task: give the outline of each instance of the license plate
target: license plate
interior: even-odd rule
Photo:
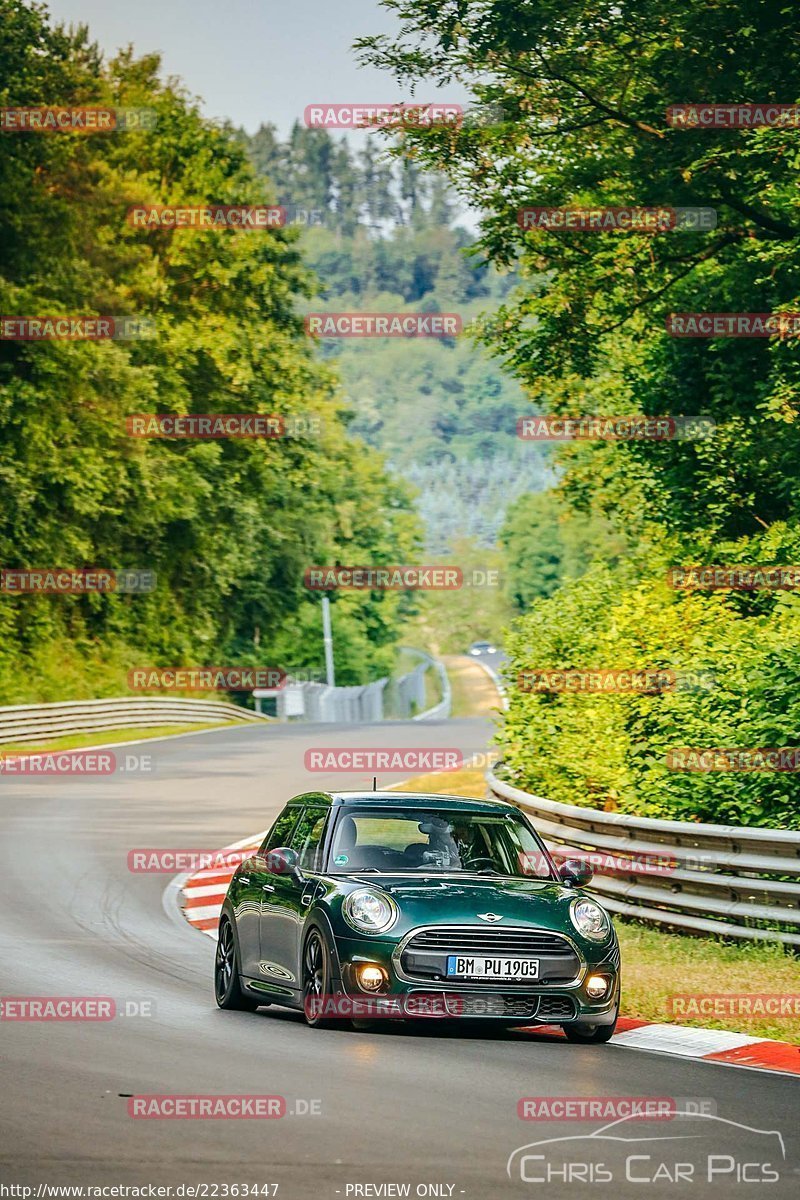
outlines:
[[[447,959],[447,977],[458,977],[473,978],[477,977],[506,980],[525,979],[539,979],[539,960],[515,957],[460,956],[451,955]]]

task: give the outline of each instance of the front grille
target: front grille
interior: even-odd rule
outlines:
[[[450,953],[498,955],[528,955],[539,957],[549,954],[562,954],[565,949],[571,950],[569,943],[562,936],[542,930],[516,927],[500,929],[438,927],[421,931],[412,938],[406,949],[423,950],[443,950]]]
[[[459,981],[448,979],[446,972],[448,955],[473,955],[526,957],[538,959],[540,964],[538,981],[547,984],[571,983],[578,976],[581,964],[575,949],[564,936],[544,930],[524,927],[497,929],[440,926],[419,931],[405,945],[400,960],[401,971],[408,978],[449,983],[458,986]],[[479,986],[498,988],[499,981],[485,980]],[[530,988],[531,980],[520,980],[518,986]],[[503,985],[508,986],[512,981],[504,979]]]
[[[445,994],[445,1004],[449,1014],[456,1017],[499,1017],[531,1019],[537,1011],[538,996],[519,996],[495,993],[477,994],[466,993],[457,995]]]
[[[568,1020],[574,1018],[577,1013],[577,1007],[573,998],[568,996],[542,996],[536,1015],[537,1021],[551,1021]]]

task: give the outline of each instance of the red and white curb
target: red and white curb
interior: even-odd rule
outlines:
[[[236,867],[226,865],[216,868],[201,869],[180,879],[179,888],[183,913],[189,923],[201,932],[216,940],[221,908]],[[220,855],[233,850],[258,850],[266,835],[267,830],[223,848]]]
[[[737,1032],[649,1022],[621,1016],[611,1044],[628,1048],[733,1065],[800,1075],[800,1046],[760,1038]],[[216,940],[221,907],[236,867],[232,866],[200,870],[175,881],[182,898],[181,905],[187,921],[202,933]],[[257,850],[267,834],[263,832],[225,847],[223,851],[238,850]],[[561,1027],[540,1025],[532,1028],[536,1033],[564,1037]]]

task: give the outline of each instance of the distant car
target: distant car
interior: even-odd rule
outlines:
[[[488,641],[475,641],[469,646],[468,654],[472,656],[477,656],[495,654],[498,648],[492,643]]]
[[[458,1017],[489,1019],[510,1025],[559,1024],[572,1042],[606,1042],[613,1034],[619,1009],[620,961],[618,942],[609,915],[596,901],[575,891],[592,877],[590,867],[576,860],[557,866],[522,812],[506,802],[424,794],[312,792],[290,800],[258,850],[236,870],[222,908],[215,965],[215,999],[222,1009],[252,1009],[271,1003],[303,1011],[310,1026],[323,1026],[363,1015],[409,1018]]]

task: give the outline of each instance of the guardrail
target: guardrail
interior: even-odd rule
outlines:
[[[418,651],[425,661],[426,667],[432,668],[439,676],[442,699],[439,703],[424,711],[415,715],[412,720],[425,720],[446,719],[451,715],[452,703],[452,691],[446,669],[443,663],[424,652]]]
[[[547,800],[514,787],[497,774],[499,763],[486,772],[489,795],[511,801],[533,817],[535,826],[556,858],[585,858],[596,868],[591,887],[611,912],[688,932],[709,933],[745,940],[777,941],[800,948],[800,835],[797,831],[688,823],[613,813]]]
[[[0,745],[33,742],[52,737],[124,728],[142,728],[173,724],[207,723],[219,720],[246,722],[266,722],[266,718],[228,702],[176,698],[140,697],[0,707]]]

